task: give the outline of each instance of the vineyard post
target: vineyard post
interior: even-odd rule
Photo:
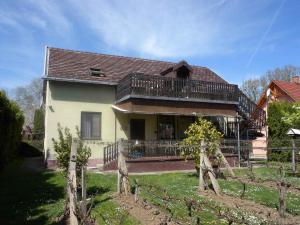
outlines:
[[[82,214],[85,219],[86,217],[87,206],[86,191],[86,166],[82,166],[81,170],[82,176],[81,174],[82,188],[82,197],[81,201],[82,200],[81,204]]]
[[[204,191],[205,190],[204,185],[203,170],[202,170],[204,162],[203,160],[203,156],[205,149],[205,143],[202,141],[200,145],[200,151],[199,158],[200,156],[199,169],[199,189],[200,191]]]
[[[76,174],[76,160],[77,150],[78,144],[76,140],[73,140],[71,145],[71,149],[68,176],[68,192],[69,200],[70,220],[70,225],[78,225],[78,220],[76,215],[77,193]]]
[[[285,217],[286,205],[286,183],[284,181],[280,181],[279,183],[278,181],[279,195],[279,206],[278,211],[281,218]]]

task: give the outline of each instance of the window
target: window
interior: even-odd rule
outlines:
[[[81,115],[81,135],[82,139],[100,139],[101,137],[101,113],[95,112],[82,112]]]

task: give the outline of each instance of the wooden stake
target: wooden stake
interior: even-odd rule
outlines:
[[[81,206],[82,214],[84,218],[85,219],[87,215],[86,214],[87,207],[86,194],[86,178],[85,180],[86,172],[86,168],[84,165],[82,168],[81,180],[82,182],[82,197]]]
[[[226,169],[228,170],[231,175],[231,176],[235,177],[235,174],[232,169],[224,155],[221,151],[219,147],[216,152],[216,153],[220,155],[222,160],[225,165]]]
[[[200,151],[199,158],[200,156],[199,169],[199,191],[203,191],[205,190],[203,174],[203,170],[202,169],[204,165],[203,156],[205,149],[205,143],[203,142],[201,142]]]
[[[279,193],[279,206],[278,210],[280,217],[285,217],[286,205],[285,196],[286,198],[286,185],[284,181],[282,181],[278,183]]]
[[[124,154],[124,142],[122,141],[120,141],[118,145],[118,183],[118,193],[120,194],[124,191],[122,191],[124,188],[125,195],[128,195],[130,189],[128,177],[128,171]]]
[[[76,140],[73,140],[72,142],[71,149],[69,166],[68,181],[68,193],[69,199],[70,219],[70,225],[78,225],[78,220],[76,216],[76,212],[77,194],[76,173],[76,161],[77,149],[78,145]]]
[[[203,156],[205,165],[208,169],[208,174],[213,186],[214,190],[215,191],[217,195],[220,195],[220,188],[217,180],[213,172],[213,169],[209,160],[206,154],[204,152]]]

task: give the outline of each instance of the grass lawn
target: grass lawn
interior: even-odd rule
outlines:
[[[8,166],[4,171],[0,172],[0,178],[1,182],[0,189],[0,224],[16,224],[20,225],[25,224],[56,224],[53,219],[62,214],[64,206],[65,186],[65,181],[60,173],[47,171],[43,172],[35,172],[22,167],[22,161],[18,161]],[[144,184],[158,186],[161,190],[151,191],[146,188],[141,187],[141,196],[165,210],[165,204],[159,196],[163,196],[162,189],[165,189],[169,194],[175,198],[167,203],[169,213],[182,222],[196,221],[197,217],[201,218],[201,224],[227,224],[216,215],[216,209],[226,210],[218,204],[202,197],[197,194],[197,190],[198,178],[192,173],[175,173],[171,174],[154,175],[136,176],[129,176],[133,184],[133,179],[137,178],[139,183]],[[122,225],[135,225],[140,223],[134,219],[127,215],[125,211],[116,204],[111,198],[112,193],[116,191],[116,175],[102,175],[88,173],[88,194],[98,193],[95,199],[95,205],[92,211],[92,216],[97,220],[99,224],[118,224],[123,219],[126,221]],[[278,194],[277,190],[260,186],[247,185],[244,198],[269,207],[275,208],[278,204]],[[242,186],[238,181],[219,180],[222,189],[224,193],[232,196],[239,197],[242,190]],[[209,206],[200,212],[193,211],[192,220],[188,215],[187,207],[184,201],[179,201],[175,199],[184,199],[185,197],[196,201],[204,206],[209,202]],[[288,193],[287,204],[287,209],[291,214],[300,215],[300,197],[294,194]],[[274,177],[277,169],[267,168],[254,169],[254,173],[261,178],[270,177]],[[235,214],[247,216],[247,212],[242,212],[237,209],[231,209]],[[246,176],[247,170],[236,171],[239,176]],[[258,224],[259,220],[255,218],[253,224]],[[297,183],[299,178],[291,178]]]
[[[6,225],[15,224],[20,225],[25,224],[31,225],[35,224],[39,225],[44,224],[56,224],[53,219],[63,213],[64,206],[65,186],[65,181],[62,175],[57,172],[35,172],[22,167],[22,161],[20,160],[8,166],[0,174],[1,185],[0,186],[0,224]],[[111,200],[110,196],[115,190],[116,176],[104,176],[96,174],[88,174],[88,193],[98,193],[95,199],[95,206],[92,211],[92,215],[95,217],[99,224],[117,224],[122,218],[126,218],[123,224],[130,225],[140,224],[136,220],[130,217],[116,204]]]

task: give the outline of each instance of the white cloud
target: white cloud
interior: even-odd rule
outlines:
[[[269,5],[265,1],[251,2],[229,1],[224,0],[218,1],[176,1],[172,0],[166,1],[139,1],[135,0],[127,1],[107,1],[89,0],[84,3],[79,0],[77,1],[70,1],[71,5],[81,18],[85,24],[89,27],[109,46],[119,49],[138,52],[144,55],[156,57],[183,57],[196,55],[203,56],[214,54],[226,54],[235,51],[234,46],[237,42],[252,37],[257,29],[261,29],[265,21],[257,22],[260,18],[254,17],[259,11],[264,9]]]

